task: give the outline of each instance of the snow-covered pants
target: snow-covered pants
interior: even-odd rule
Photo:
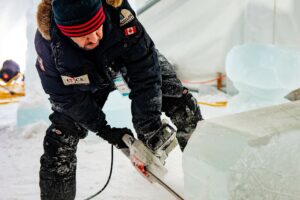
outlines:
[[[51,121],[52,121],[52,125],[48,129],[45,136],[43,145],[44,147],[44,153],[41,157],[40,179],[41,199],[44,200],[71,200],[75,199],[76,187],[76,163],[77,165],[76,152],[77,146],[79,139],[85,137],[87,133],[87,131],[73,123],[62,115],[55,112],[49,116]]]

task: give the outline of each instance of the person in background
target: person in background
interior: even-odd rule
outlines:
[[[176,134],[180,147],[184,149],[197,124],[202,118],[197,102],[188,89],[183,87],[170,63],[155,47],[153,42],[142,25],[137,18],[134,11],[126,0],[43,0],[39,5],[37,14],[38,28],[35,38],[35,45],[38,56],[36,66],[44,91],[50,96],[53,112],[49,117],[52,123],[46,132],[43,145],[44,153],[41,157],[40,179],[41,199],[46,200],[74,200],[76,191],[76,152],[78,141],[86,136],[88,130],[94,132],[109,143],[114,145],[118,148],[127,148],[121,138],[126,134],[134,135],[129,128],[118,128],[108,123],[102,109],[110,92],[118,88],[123,95],[128,95],[132,102],[132,121],[138,138],[155,154],[156,150],[165,145],[166,139],[163,134],[167,128],[175,131],[171,126],[163,124],[161,120],[161,112],[165,112],[171,119],[177,128]]]
[[[9,81],[18,74],[20,73],[20,68],[19,66],[15,61],[11,60],[6,60],[5,62],[4,60],[2,67],[0,71],[0,77],[4,82],[8,82]]]

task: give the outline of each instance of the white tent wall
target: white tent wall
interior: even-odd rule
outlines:
[[[300,42],[300,19],[296,16],[300,15],[295,11],[300,8],[300,2],[296,0],[248,0],[246,3],[245,17],[244,32],[244,42],[247,43],[253,42],[258,43],[269,43],[276,44],[288,47],[295,47],[299,46]]]
[[[244,41],[245,43],[250,42],[269,43],[273,43],[275,34],[274,25],[276,19],[274,8],[275,8],[274,4],[275,0],[250,0],[246,2],[246,4],[244,14],[245,23],[244,24]]]
[[[299,14],[295,11],[300,7],[300,3],[296,0],[212,0],[168,0],[166,1],[161,1],[148,10],[139,17],[160,50],[171,60],[177,65],[177,71],[181,79],[196,80],[201,80],[216,76],[216,72],[224,72],[224,66],[227,52],[235,45],[246,43],[273,43],[286,46],[299,46],[300,42],[300,21]]]
[[[299,11],[300,7],[300,1],[298,0],[284,0],[286,1],[281,0],[281,1],[277,0],[277,5],[278,3],[277,10],[275,28],[275,44],[283,45],[289,47],[293,47],[298,49],[300,45],[300,15]]]
[[[2,67],[2,63],[7,59],[11,59],[17,62],[20,66],[22,71],[24,70],[25,62],[25,54],[27,42],[26,41],[26,33],[25,35],[26,23],[25,16],[29,5],[26,0],[22,1],[8,1],[0,0],[1,9],[0,16],[0,31],[1,29],[0,38],[0,68]]]
[[[213,0],[209,1],[201,0],[189,0],[185,1],[177,0],[169,0],[167,1],[161,1],[140,16],[141,20],[157,45],[158,49],[178,66],[178,72],[181,78],[192,80],[197,79],[215,74],[215,72],[223,70],[223,65],[226,53],[234,42],[241,43],[241,22],[240,18],[243,5],[239,4],[240,0],[231,0],[223,1]],[[234,30],[233,27],[240,27]]]

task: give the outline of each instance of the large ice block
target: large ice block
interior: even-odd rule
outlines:
[[[300,194],[300,102],[292,102],[284,104],[231,115],[227,116],[203,121],[199,123],[195,132],[192,136],[184,153],[183,158],[183,163],[185,186],[185,196],[187,200],[299,200]]]
[[[226,61],[226,72],[228,77],[233,83],[235,87],[239,92],[229,103],[229,107],[236,111],[245,111],[251,109],[279,104],[287,102],[287,101],[284,97],[290,92],[300,87],[300,83],[299,79],[300,75],[300,52],[298,51],[285,49],[274,45],[252,44],[247,44],[245,45],[237,46],[228,53]]]

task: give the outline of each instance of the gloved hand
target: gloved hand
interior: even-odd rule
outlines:
[[[131,130],[127,128],[112,128],[108,125],[106,125],[102,130],[97,133],[98,136],[102,137],[102,138],[115,146],[120,149],[124,148],[128,148],[126,144],[123,142],[122,137],[126,134],[130,135],[134,137],[134,136]]]
[[[158,157],[164,162],[170,152],[176,147],[177,143],[176,136],[176,132],[173,127],[170,126],[167,120],[163,120],[162,122],[162,126],[157,130],[143,135],[138,135],[139,139]]]

